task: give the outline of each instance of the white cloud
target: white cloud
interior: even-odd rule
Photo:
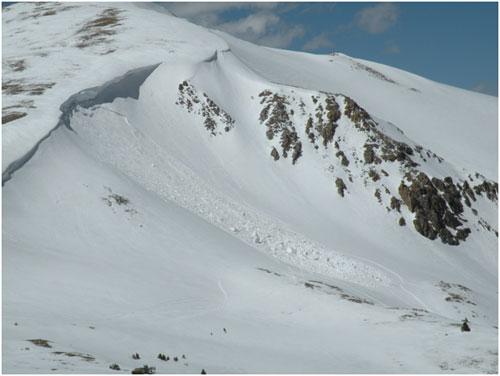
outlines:
[[[308,41],[303,45],[303,49],[309,51],[314,51],[323,48],[333,48],[334,44],[331,40],[327,33],[321,33]]]
[[[163,3],[161,4],[178,16],[183,17],[191,17],[206,13],[219,13],[234,9],[271,9],[276,7],[278,3],[266,3],[262,2],[258,3],[243,3],[235,2],[237,3],[227,2],[179,2],[181,3],[172,2],[170,3]]]
[[[295,8],[294,4],[257,2],[247,3],[233,3],[229,2],[221,3],[208,2],[196,3],[181,3],[159,3],[165,8],[180,17],[186,18],[195,23],[208,27],[222,30],[242,39],[252,42],[272,47],[287,47],[297,38],[302,37],[305,33],[304,28],[300,25],[289,25],[280,18],[279,14],[289,11]],[[234,20],[223,22],[224,13],[233,10],[246,10],[248,14],[243,17]]]
[[[356,14],[355,19],[357,26],[368,33],[375,34],[382,33],[395,24],[399,16],[399,8],[394,3],[382,3],[374,6],[368,7],[361,10]]]
[[[272,14],[268,13],[255,13],[248,16],[234,21],[228,22],[218,26],[220,29],[237,36],[244,36],[249,34],[255,37],[259,37],[265,34],[269,29],[271,27],[279,23],[280,19],[276,16]]]
[[[302,37],[305,33],[305,29],[301,25],[297,25],[290,27],[285,25],[278,30],[269,33],[258,39],[255,43],[271,47],[279,48],[283,48],[287,47],[297,38]]]

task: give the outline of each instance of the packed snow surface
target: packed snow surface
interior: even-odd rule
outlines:
[[[498,365],[497,202],[492,191],[497,175],[497,99],[450,87],[386,66],[341,55],[321,56],[260,47],[192,24],[146,4],[99,4],[18,3],[3,9],[3,117],[8,119],[3,128],[3,373],[127,373],[146,364],[163,373],[327,373],[496,373]],[[446,221],[452,237],[466,226],[471,232],[454,245],[420,235],[413,224],[416,214],[398,200],[402,182],[409,184],[412,171],[474,187],[476,193],[472,205],[462,205]],[[374,167],[366,164],[367,147],[376,143],[381,150],[394,144],[412,151],[380,159]],[[338,109],[333,138],[322,121],[334,115]],[[459,330],[465,316],[472,331]],[[157,358],[159,352],[169,356],[168,362]],[[108,368],[115,362],[121,371]]]

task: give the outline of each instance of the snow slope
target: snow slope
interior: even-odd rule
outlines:
[[[479,172],[493,179],[498,180],[497,169],[498,150],[497,145],[498,127],[496,123],[498,116],[498,98],[437,83],[427,79],[389,66],[354,58],[337,52],[334,56],[317,55],[260,47],[225,34],[219,33],[230,46],[232,50],[243,62],[260,75],[274,82],[317,90],[342,93],[356,99],[370,114],[396,124],[413,140],[427,147],[454,164]],[[372,95],[375,90],[379,95]]]
[[[487,178],[496,178],[497,99],[448,87],[401,71],[341,55],[319,56],[263,48],[191,24],[146,5],[120,4],[24,4],[4,8],[4,116],[14,109],[27,115],[3,125],[3,346],[3,371],[9,373],[110,373],[109,364],[118,363],[124,372],[147,363],[163,373],[277,373],[281,372],[380,373],[497,372],[497,275],[497,185]],[[431,240],[433,228],[419,231],[413,221],[421,215],[427,220],[442,209],[447,213],[437,238]],[[414,209],[401,187],[406,184],[433,197],[431,208]],[[462,147],[471,122],[476,124],[473,141]],[[471,320],[471,333],[462,333],[459,327],[464,316]],[[421,173],[438,180],[419,187]],[[29,339],[47,339],[49,347],[34,345]],[[155,358],[160,352],[171,356],[167,363]],[[330,141],[328,126],[336,118]],[[375,162],[367,162],[371,145]],[[465,228],[470,230],[463,240],[458,234]],[[137,351],[143,359],[130,358]]]

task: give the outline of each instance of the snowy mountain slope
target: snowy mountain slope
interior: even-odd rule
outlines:
[[[225,48],[228,44],[201,28],[183,20],[138,7],[122,5],[116,13],[107,14],[108,4],[94,3],[85,5],[56,3],[41,3],[37,5],[15,4],[3,9],[3,55],[2,68],[4,76],[3,84],[3,118],[15,112],[27,115],[3,126],[3,165],[7,166],[25,153],[56,124],[59,116],[59,106],[70,96],[83,89],[99,85],[112,78],[120,76],[132,69],[172,59],[172,55],[196,60],[201,59],[215,48]],[[145,20],[156,27],[153,34],[150,29],[143,27]]]
[[[344,94],[356,99],[371,114],[396,124],[413,140],[434,150],[437,154],[455,164],[481,173],[493,179],[497,180],[497,138],[498,98],[440,84],[413,74],[380,64],[350,57],[340,53],[330,56],[325,56],[259,47],[220,32],[221,37],[230,45],[231,49],[243,62],[260,75],[274,82],[306,88]],[[376,90],[379,95],[372,95],[372,90]]]
[[[497,372],[497,184],[475,172],[475,158],[483,158],[484,166],[497,163],[471,145],[462,164],[447,139],[437,153],[421,132],[411,133],[411,122],[394,123],[386,106],[374,112],[362,100],[371,92],[380,92],[372,70],[357,69],[353,87],[327,91],[304,70],[303,83],[283,75],[286,58],[269,61],[269,54],[288,54],[249,45],[144,7],[131,5],[85,4],[62,10],[63,5],[16,4],[4,14],[4,35],[26,25],[26,40],[4,42],[4,84],[15,80],[56,82],[40,95],[3,91],[4,105],[36,98],[35,109],[25,109],[27,115],[4,125],[4,173],[10,169],[10,180],[4,179],[3,367],[5,372],[109,372],[110,363],[118,363],[125,372],[143,364],[156,365],[161,372],[197,373],[203,368],[210,372]],[[73,34],[74,42],[47,55],[53,72],[45,72],[31,54],[33,49],[50,50],[44,37],[48,23],[23,17],[45,12],[60,22],[50,22],[58,38]],[[477,101],[470,116],[484,117],[488,141],[497,130],[490,98],[466,93]],[[401,83],[426,80],[366,63]],[[105,39],[82,48],[81,24]],[[24,165],[15,163],[57,125]],[[451,88],[443,103],[460,104],[459,90]],[[465,316],[472,321],[472,333],[461,333],[457,326]],[[27,69],[17,73],[8,62],[25,58]],[[53,348],[34,346],[27,339],[46,338]],[[387,98],[409,108],[408,99],[387,92]],[[179,362],[155,360],[160,351],[179,358]],[[368,87],[363,97],[354,95],[356,85]],[[442,114],[427,113],[434,128]],[[430,91],[440,91],[441,85],[425,81]],[[299,69],[297,53],[287,59]],[[304,55],[309,65],[320,56]],[[141,361],[131,359],[133,351],[141,353]],[[33,121],[43,112],[44,122]]]

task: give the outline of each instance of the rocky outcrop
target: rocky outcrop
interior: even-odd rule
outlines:
[[[293,113],[289,108],[289,103],[288,99],[285,95],[273,94],[270,90],[265,90],[258,95],[262,98],[260,103],[264,105],[259,117],[261,123],[266,126],[266,135],[269,140],[273,140],[276,136],[280,136],[281,155],[286,159],[291,149],[292,151],[292,162],[294,165],[302,155],[302,145],[292,120]]]
[[[223,110],[205,93],[200,96],[194,86],[186,81],[183,81],[178,87],[178,97],[176,104],[185,108],[190,113],[195,113],[202,116],[204,125],[213,137],[214,136],[222,134],[222,130],[225,132],[229,132],[234,126],[234,121],[228,113]]]
[[[477,174],[474,179],[469,175],[469,181],[454,182],[451,177],[441,178],[427,176],[422,167],[430,161],[440,163],[444,160],[431,151],[404,138],[403,132],[393,125],[393,132],[389,133],[374,120],[367,111],[349,97],[322,92],[312,95],[301,95],[290,89],[276,93],[271,90],[264,90],[259,95],[262,108],[259,117],[261,124],[265,125],[267,138],[273,142],[271,156],[276,161],[290,156],[294,165],[310,148],[305,148],[304,142],[313,146],[314,152],[329,164],[324,169],[333,175],[339,168],[350,183],[363,185],[374,192],[372,197],[388,212],[400,213],[395,220],[399,226],[406,226],[408,218],[402,216],[405,205],[414,216],[413,225],[417,232],[430,240],[439,239],[445,244],[457,245],[467,239],[474,225],[467,222],[464,210],[468,207],[477,218],[479,226],[487,230],[497,232],[471,205],[481,196],[496,203],[498,195],[498,185]],[[337,175],[333,177],[339,196],[344,197],[347,191],[346,182]],[[396,176],[400,174],[403,179],[399,187],[399,197],[391,194],[391,190],[398,189],[391,180],[387,171]],[[396,138],[395,132],[399,132],[403,136]]]
[[[342,197],[344,197],[344,192],[347,188],[344,182],[341,178],[337,178],[335,183],[336,185],[338,194]]]
[[[271,155],[275,161],[279,160],[280,157],[278,152],[276,148],[274,146],[271,152]]]
[[[439,237],[443,243],[451,245],[458,245],[460,241],[464,241],[471,232],[469,228],[458,228],[463,225],[463,221],[460,215],[463,211],[463,206],[460,200],[461,196],[452,179],[448,177],[442,180],[436,178],[430,179],[425,173],[421,172],[412,178],[409,187],[402,181],[399,187],[399,193],[403,202],[412,213],[415,213],[415,218],[413,222],[415,229],[422,235],[432,240]]]
[[[473,187],[474,191],[476,194],[481,196],[484,193],[486,197],[490,200],[494,202],[498,202],[498,183],[494,182],[490,182],[485,180],[480,184]]]

